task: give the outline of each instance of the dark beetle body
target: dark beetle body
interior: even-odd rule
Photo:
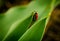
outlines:
[[[37,12],[33,12],[34,16],[33,14],[33,18],[32,21],[29,27],[30,28],[38,19],[38,13]]]
[[[36,11],[33,17],[33,21],[39,20],[38,19],[38,13]]]

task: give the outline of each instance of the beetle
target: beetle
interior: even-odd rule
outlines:
[[[38,13],[34,11],[35,12],[31,12],[33,13],[33,18],[31,23],[29,27],[30,28],[35,22],[36,21],[38,20]]]
[[[33,21],[39,20],[38,19],[38,13],[36,12],[35,11],[33,17]]]

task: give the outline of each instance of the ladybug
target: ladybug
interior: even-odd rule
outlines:
[[[37,12],[33,12],[34,16],[33,14],[33,17],[32,21],[29,27],[31,27],[35,22],[36,21],[38,20],[38,13]]]
[[[38,13],[36,11],[33,16],[33,21],[39,20],[38,19]]]

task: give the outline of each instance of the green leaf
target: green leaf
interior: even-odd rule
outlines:
[[[22,36],[24,32],[29,28],[30,24],[32,21],[32,15],[30,15],[30,16],[22,20],[21,19],[13,23],[7,33],[4,39],[2,40],[5,41],[16,41],[20,38],[18,37],[21,37],[21,34]]]
[[[35,0],[37,1],[33,1],[29,4],[27,9],[29,9],[29,11],[36,11],[38,14],[38,19],[44,18],[44,17],[48,16],[51,10],[51,6],[52,0],[47,1],[49,0]]]
[[[25,13],[26,6],[21,6],[23,7],[18,6],[13,8],[12,8],[9,10],[4,14],[0,14],[0,41],[2,40],[7,33],[7,32],[10,28],[13,23],[19,20],[21,20],[25,18],[29,18],[27,17],[30,16],[32,12]]]
[[[37,22],[26,31],[18,41],[40,41],[42,37],[43,31],[44,31],[46,18],[45,18],[41,20],[40,20]]]
[[[11,36],[12,37],[12,35],[14,35],[15,34],[15,32],[17,33],[18,31],[17,29],[14,30],[11,32],[11,34],[9,34],[8,36],[5,35],[7,34],[7,30],[10,33],[9,30],[11,28],[12,24],[13,24],[19,20],[21,21],[22,19],[25,20],[26,17],[30,16],[32,12],[33,12],[35,11],[38,12],[38,20],[39,20],[45,17],[49,16],[49,13],[51,14],[52,11],[54,7],[55,4],[57,3],[60,2],[59,0],[58,1],[57,0],[35,0],[31,2],[30,4],[27,5],[27,6],[16,6],[16,7],[13,7],[11,8],[5,14],[0,14],[0,41],[6,36],[7,37],[9,36],[10,37]],[[27,30],[27,29],[24,29],[24,30]],[[21,24],[23,24],[23,22]],[[28,24],[26,24],[28,26]],[[17,32],[16,31],[17,30]],[[29,23],[30,23],[30,22]],[[15,27],[14,27],[15,28]],[[18,27],[19,28],[19,27]],[[15,31],[15,32],[14,31]],[[22,32],[22,31],[21,31]],[[14,33],[14,34],[13,33]],[[18,37],[19,37],[19,36]],[[17,38],[17,37],[16,38]]]

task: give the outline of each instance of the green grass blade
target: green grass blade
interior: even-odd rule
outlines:
[[[40,41],[45,27],[45,24],[46,18],[42,20],[40,20],[37,22],[25,32],[22,36],[18,41]]]
[[[32,21],[32,15],[30,15],[30,16],[22,20],[18,20],[17,22],[13,23],[6,35],[4,39],[2,40],[5,41],[17,41],[19,38],[19,36],[20,38],[22,34],[23,36],[23,33],[27,30],[30,25],[30,24]]]
[[[21,6],[23,7],[18,6],[16,7],[14,7],[10,9],[4,14],[0,14],[0,34],[1,38],[0,36],[0,41],[2,40],[7,33],[7,32],[10,28],[12,24],[18,20],[20,20],[26,18],[32,14],[30,14],[31,12],[26,13],[25,8],[26,10],[26,6]]]

